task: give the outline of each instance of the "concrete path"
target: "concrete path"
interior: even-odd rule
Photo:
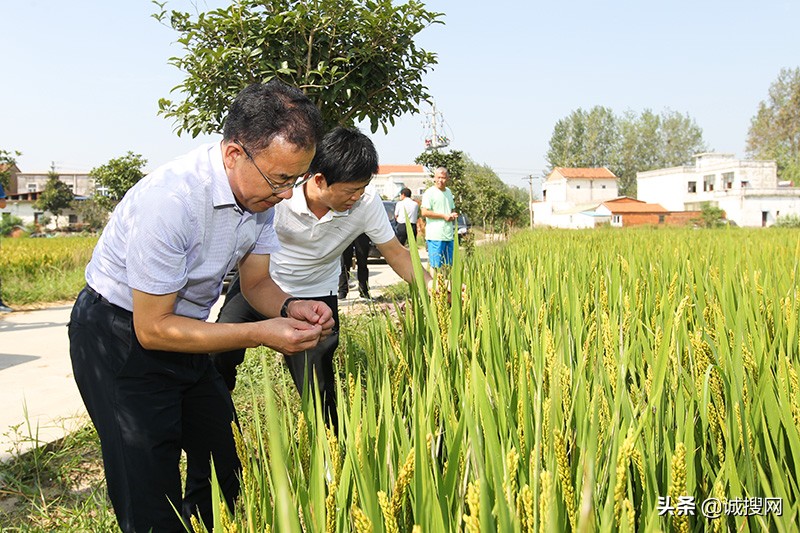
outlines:
[[[30,311],[20,311],[0,315],[0,461],[39,445],[56,440],[89,421],[72,374],[66,325],[73,305],[69,303]],[[385,263],[371,262],[369,266],[372,295],[378,297],[384,288],[402,281]],[[357,288],[351,290],[347,299],[340,304],[343,310],[359,301]],[[211,311],[210,318],[215,321],[222,302],[222,298]]]

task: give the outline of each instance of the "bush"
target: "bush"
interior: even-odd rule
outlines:
[[[787,215],[778,217],[773,227],[786,228],[800,228],[800,215],[792,214]]]
[[[2,217],[2,220],[0,220],[0,235],[6,236],[10,234],[13,229],[18,226],[23,226],[23,220],[17,216],[13,215],[7,217]]]

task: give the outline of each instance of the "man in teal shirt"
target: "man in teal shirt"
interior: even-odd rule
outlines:
[[[428,249],[429,263],[432,268],[439,268],[443,265],[448,265],[452,264],[455,223],[458,217],[452,193],[446,186],[449,175],[447,169],[439,166],[434,173],[434,185],[428,188],[422,196],[421,213],[426,220],[425,233]]]

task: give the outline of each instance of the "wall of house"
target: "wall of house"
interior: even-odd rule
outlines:
[[[700,219],[700,211],[680,211],[668,213],[665,219],[664,225],[671,226],[689,226],[695,224],[698,219]]]
[[[4,217],[11,216],[19,217],[23,222],[23,226],[37,222],[38,218],[45,215],[51,219],[50,223],[46,229],[56,229],[56,223],[55,216],[48,212],[43,212],[35,207],[33,201],[19,200],[8,200],[6,208],[0,210],[0,216]],[[71,220],[77,223],[82,222],[81,218],[73,209],[65,209],[57,220],[59,229],[67,226]]]
[[[659,225],[659,214],[653,213],[624,213],[622,216],[622,227],[648,225]],[[666,215],[665,220],[666,222]]]
[[[22,193],[43,191],[49,178],[48,174],[34,173],[19,173],[12,176],[9,182],[9,190],[5,192],[8,194],[22,194]],[[81,196],[89,196],[94,192],[95,182],[88,174],[82,173],[59,173],[59,179],[68,185],[72,190],[73,194]]]
[[[697,158],[696,165],[650,171],[637,174],[637,198],[647,202],[658,203],[671,211],[695,209],[704,202],[709,202],[722,208],[722,203],[730,204],[731,199],[742,200],[756,190],[774,190],[778,193],[777,167],[774,161],[744,161],[735,159],[729,154],[708,154]],[[694,192],[690,192],[692,182],[694,186]]]
[[[650,203],[657,203],[671,211],[677,211],[684,210],[684,203],[688,194],[687,190],[689,181],[695,180],[693,171],[686,167],[676,167],[667,169],[656,170],[637,174],[637,199]]]
[[[598,203],[618,197],[616,180],[606,179],[601,180],[579,179],[568,179],[566,187],[566,197],[568,202],[578,205],[581,204]]]
[[[733,221],[740,226],[753,227],[770,226],[774,224],[779,216],[794,215],[800,215],[800,191],[786,191],[795,192],[795,196],[781,195],[750,195],[738,197],[727,197],[719,199],[717,206],[724,210],[728,219]]]
[[[433,184],[432,179],[428,174],[394,173],[389,174],[376,175],[371,182],[381,194],[392,200],[399,195],[399,190],[403,187],[409,188],[412,192],[412,197],[421,197],[424,192],[429,186]]]

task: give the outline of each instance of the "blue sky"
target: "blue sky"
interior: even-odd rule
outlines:
[[[444,116],[453,147],[494,168],[506,182],[524,187],[522,177],[542,171],[554,123],[576,109],[602,105],[617,112],[670,109],[691,115],[699,125],[710,148],[743,156],[749,122],[782,67],[800,67],[800,3],[795,0],[729,1],[565,1],[557,2],[495,0],[491,2],[428,0],[428,9],[445,13],[443,25],[430,26],[418,38],[420,45],[439,54],[439,63],[425,81]],[[86,171],[130,150],[144,155],[151,169],[211,138],[178,137],[169,121],[156,115],[158,99],[180,82],[183,74],[166,62],[181,49],[174,44],[176,34],[150,17],[156,8],[148,0],[27,0],[23,2],[0,1],[0,48],[3,52],[4,81],[0,86],[0,148],[24,152],[18,163],[23,171],[46,171],[54,160],[57,170]],[[383,164],[410,164],[423,149],[423,116],[407,115],[386,135],[373,135]],[[167,6],[192,10],[189,0],[172,0]],[[218,0],[196,0],[201,9],[225,4]]]

